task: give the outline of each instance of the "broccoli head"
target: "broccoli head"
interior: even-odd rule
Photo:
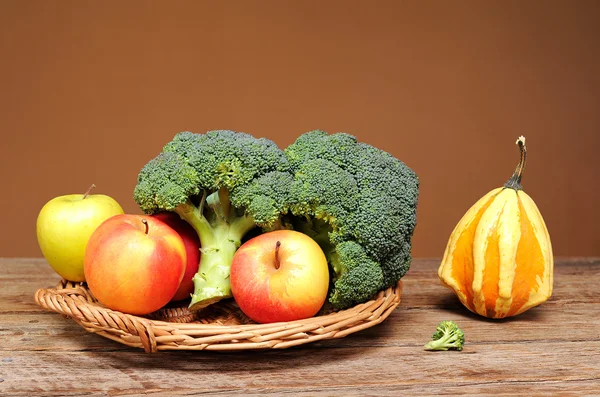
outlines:
[[[368,300],[380,290],[393,285],[405,274],[410,265],[411,238],[416,224],[416,210],[419,181],[414,172],[392,155],[367,144],[359,143],[355,137],[346,133],[328,134],[322,131],[307,132],[282,152],[271,140],[236,132],[219,130],[200,134],[181,132],[165,145],[161,153],[142,167],[134,193],[134,199],[145,213],[151,214],[163,211],[173,211],[193,226],[200,238],[202,255],[199,270],[194,279],[195,288],[190,307],[200,309],[221,299],[231,297],[229,274],[232,259],[244,236],[257,227],[265,231],[283,228],[293,228],[309,235],[320,245],[328,259],[331,271],[331,284],[329,300],[338,310]]]
[[[185,132],[179,133],[164,147],[162,152],[143,167],[138,177],[138,182],[134,191],[134,199],[145,213],[151,214],[163,211],[173,211],[193,226],[200,237],[202,252],[199,270],[194,279],[195,288],[190,306],[194,311],[222,299],[232,297],[229,281],[229,274],[232,258],[246,233],[257,226],[267,229],[276,228],[282,215],[287,212],[289,186],[292,180],[287,159],[282,151],[270,140],[232,131],[211,131],[204,134]]]
[[[359,143],[354,136],[344,133],[329,134],[318,130],[303,134],[292,144],[284,150],[294,179],[290,194],[289,211],[297,217],[295,228],[318,237],[318,241],[325,252],[332,268],[333,285],[329,300],[339,310],[367,300],[380,290],[396,284],[410,266],[411,238],[415,228],[419,181],[415,173],[402,162],[390,154],[365,143]],[[369,283],[363,280],[369,274]]]

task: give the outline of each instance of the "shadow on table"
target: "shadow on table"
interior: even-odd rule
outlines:
[[[109,354],[111,358],[111,366],[121,368],[138,368],[190,370],[197,371],[207,370],[223,372],[257,371],[266,372],[284,368],[293,368],[301,372],[303,368],[311,369],[337,361],[350,359],[354,356],[369,354],[368,349],[342,347],[331,342],[322,342],[280,350],[253,350],[234,352],[195,351],[161,351],[157,353],[146,353],[140,349],[128,348],[112,353],[105,353],[100,351],[102,355]]]
[[[454,315],[485,322],[496,323],[526,322],[533,321],[541,321],[546,315],[544,311],[541,307],[535,307],[527,311],[516,316],[500,319],[487,318],[478,314],[472,312],[464,306],[462,304],[456,295],[451,292],[447,292],[439,295],[439,300],[433,304],[437,309],[448,312]]]
[[[130,347],[94,334],[80,335],[78,342],[78,350],[85,351],[105,357],[110,356],[111,366],[118,368],[143,368],[189,370],[250,371],[267,371],[279,368],[295,368],[300,370],[304,367],[314,368],[323,365],[341,360],[351,359],[355,356],[377,354],[377,345],[378,335],[384,335],[391,331],[385,321],[376,326],[342,338],[316,342],[280,350],[212,351],[161,351],[154,353],[146,353],[143,349]]]

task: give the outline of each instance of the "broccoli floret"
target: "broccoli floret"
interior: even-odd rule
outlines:
[[[406,234],[404,243],[398,244],[397,249],[392,251],[385,257],[381,260],[384,279],[383,282],[385,288],[396,284],[398,280],[404,276],[410,268],[411,260],[411,242],[410,244],[411,234]]]
[[[186,162],[185,158],[173,153],[161,153],[145,165],[139,174],[138,181],[134,191],[134,198],[144,213],[154,213],[167,210],[171,211],[181,204],[186,203],[191,196],[196,196],[199,192],[199,179],[196,171]]]
[[[380,289],[383,282],[383,274],[381,266],[369,257],[362,246],[355,242],[351,241],[347,241],[336,245],[334,251],[330,254],[329,259],[336,277],[333,288],[330,295],[329,300],[335,307],[347,307],[359,302],[363,302],[368,300]]]
[[[293,213],[298,216],[311,217],[324,220],[333,226],[335,230],[345,228],[351,213],[356,210],[359,190],[354,176],[329,161],[322,159],[313,159],[300,164],[295,170],[295,177],[291,186],[290,199]]]
[[[419,183],[416,174],[402,162],[386,152],[364,143],[359,143],[354,136],[344,133],[328,134],[322,131],[312,131],[302,135],[285,150],[294,180],[291,191],[289,211],[301,219],[317,218],[323,222],[303,227],[296,222],[296,228],[312,230],[312,234],[320,236],[319,241],[332,267],[333,286],[329,301],[339,310],[367,300],[380,290],[393,285],[406,273],[410,264],[411,239],[416,225],[416,211]],[[355,256],[336,255],[336,246],[346,242],[353,242],[361,248],[360,260],[353,259],[346,265],[344,261]],[[355,263],[362,263],[371,270],[364,270],[374,279],[366,284],[360,277],[349,277],[346,269],[354,269]],[[373,270],[377,265],[380,270]]]
[[[194,277],[195,288],[190,306],[195,311],[217,301],[232,296],[229,278],[231,261],[245,234],[256,226],[268,229],[276,228],[280,218],[287,210],[289,186],[293,177],[287,172],[289,165],[284,153],[270,140],[232,131],[211,131],[204,134],[185,132],[178,134],[163,148],[163,152],[144,166],[138,177],[138,182],[134,192],[134,198],[143,211],[150,214],[162,211],[173,211],[193,226],[200,238],[202,254],[198,273]]]
[[[437,327],[435,332],[432,337],[432,340],[427,343],[424,347],[425,350],[433,351],[442,350],[440,351],[453,350],[462,350],[465,342],[464,333],[453,321],[442,321]]]
[[[272,171],[253,180],[248,184],[236,188],[230,196],[231,203],[237,208],[246,208],[248,212],[254,214],[253,218],[256,223],[262,225],[264,230],[279,228],[279,222],[282,215],[288,213],[289,190],[293,180],[291,173],[279,171]]]

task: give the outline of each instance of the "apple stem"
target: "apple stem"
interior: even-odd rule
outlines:
[[[280,240],[276,242],[275,253],[275,269],[279,269],[280,266],[279,251],[281,244]]]
[[[149,226],[147,221],[146,219],[142,219],[141,221],[145,226],[145,234],[147,235],[149,230]]]
[[[85,193],[83,197],[83,199],[87,198],[87,197],[90,193],[92,189],[96,187],[95,184],[92,184]]]

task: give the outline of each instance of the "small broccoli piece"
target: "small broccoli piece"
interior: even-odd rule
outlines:
[[[439,351],[454,350],[462,350],[465,342],[464,333],[453,321],[442,321],[437,327],[431,341],[427,343],[424,347],[425,350],[434,351],[441,350]]]
[[[294,178],[290,194],[290,212],[300,218],[295,223],[295,228],[313,236],[323,249],[333,270],[332,277],[335,281],[329,299],[336,309],[342,309],[367,300],[380,290],[395,285],[410,267],[411,238],[416,224],[416,211],[419,181],[415,173],[402,162],[386,152],[364,143],[359,143],[354,136],[344,133],[329,134],[319,130],[303,134],[284,151]],[[352,247],[358,246],[362,250],[344,248],[339,252],[335,247],[347,242],[353,242]],[[306,226],[299,225],[304,220],[310,224]],[[361,277],[371,277],[367,283]],[[351,274],[362,274],[358,278]]]
[[[270,140],[232,131],[210,131],[205,134],[186,132],[179,133],[163,148],[163,152],[146,164],[140,172],[134,194],[134,199],[143,211],[150,214],[162,211],[173,211],[192,226],[200,237],[202,254],[198,273],[194,277],[195,288],[190,306],[195,311],[232,295],[229,279],[231,262],[245,234],[256,227],[267,229],[277,228],[288,207],[288,191],[293,177],[286,171],[290,168],[284,153]]]

